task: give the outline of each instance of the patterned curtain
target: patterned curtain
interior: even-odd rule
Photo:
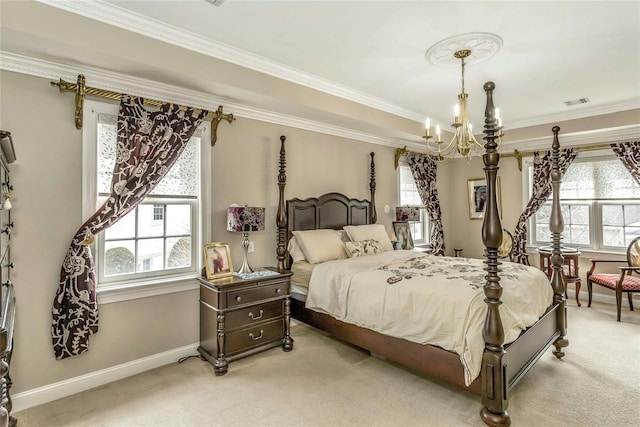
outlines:
[[[158,112],[148,112],[143,106],[143,99],[123,95],[120,104],[117,129],[117,154],[113,174],[110,197],[78,230],[72,240],[61,269],[59,286],[53,302],[52,315],[52,341],[56,360],[85,353],[88,349],[89,336],[98,331],[98,310],[95,285],[95,275],[90,247],[95,235],[105,230],[135,208],[166,174],[180,155],[197,127],[207,115],[207,111],[189,108],[183,112],[178,105],[164,103]]]
[[[618,158],[625,166],[640,185],[640,141],[636,141],[634,142],[630,142],[615,144],[611,144],[612,149]]]
[[[413,152],[407,152],[406,156],[419,193],[422,201],[426,208],[432,227],[430,242],[433,254],[443,256],[445,252],[444,236],[441,215],[441,211],[436,184],[437,164],[426,155]]]
[[[513,234],[513,244],[510,256],[511,261],[526,265],[530,265],[526,251],[527,241],[527,220],[536,213],[547,200],[552,192],[551,177],[552,167],[550,150],[541,157],[538,152],[534,152],[533,193],[527,205],[521,215]],[[559,166],[562,176],[564,174],[577,155],[577,153],[573,148],[562,150],[559,157]]]

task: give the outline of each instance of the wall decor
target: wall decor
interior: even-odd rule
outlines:
[[[468,179],[469,219],[480,219],[484,218],[485,206],[487,200],[487,184],[486,179],[482,178],[483,179]],[[500,177],[497,177],[496,187],[497,189],[497,200],[499,217],[502,217],[500,181]]]

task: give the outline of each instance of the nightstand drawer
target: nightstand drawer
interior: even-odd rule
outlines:
[[[230,330],[249,325],[259,322],[263,322],[283,315],[283,300],[272,301],[272,302],[227,312],[225,316],[225,325],[227,330]]]
[[[231,291],[226,294],[227,301],[227,306],[229,308],[267,299],[279,297],[283,297],[288,294],[288,282],[280,281],[273,284],[255,287],[250,289]]]
[[[230,333],[226,334],[226,346],[227,356],[231,356],[235,353],[242,351],[284,338],[284,321],[281,319],[278,320]]]

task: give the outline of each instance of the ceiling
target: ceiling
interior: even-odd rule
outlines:
[[[483,83],[489,80],[496,82],[496,103],[501,109],[505,130],[640,108],[640,1],[492,1],[251,1],[227,0],[216,6],[204,0],[178,1],[131,1],[73,2],[61,0],[48,0],[41,3],[122,28],[120,35],[125,43],[133,32],[187,48],[417,121],[430,117],[432,122],[448,128],[453,119],[453,109],[461,82],[459,61],[448,67],[431,64],[424,56],[428,48],[443,39],[465,33],[482,32],[495,34],[502,39],[502,47],[493,57],[466,66],[465,85],[469,98],[471,121],[481,127],[484,103]],[[47,48],[47,60],[90,67],[105,66],[97,59],[73,47],[78,43],[68,42],[63,49]],[[22,31],[18,37],[3,36],[2,51],[28,55],[44,53],[45,42]],[[587,97],[589,103],[567,106],[564,102]],[[168,84],[170,79],[172,64],[167,64],[164,73]],[[144,76],[144,64],[139,64],[138,73]],[[112,62],[123,60],[113,53]]]

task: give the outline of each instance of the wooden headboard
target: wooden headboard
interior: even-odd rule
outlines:
[[[341,229],[346,225],[360,225],[376,223],[377,218],[375,203],[375,164],[374,159],[375,153],[371,152],[370,179],[369,183],[371,200],[362,200],[348,197],[343,194],[335,192],[327,193],[321,196],[303,199],[295,198],[285,201],[284,194],[286,183],[286,152],[284,146],[286,138],[281,136],[281,143],[278,180],[279,190],[279,201],[276,220],[278,229],[277,242],[277,249],[278,269],[285,269],[290,267],[286,248],[294,230],[329,229]]]
[[[326,229],[340,229],[345,225],[361,225],[370,223],[371,213],[371,202],[367,200],[352,199],[340,193],[333,192],[325,194],[319,197],[302,199],[294,198],[286,202],[287,218],[287,238],[290,238],[290,233],[295,230]]]

